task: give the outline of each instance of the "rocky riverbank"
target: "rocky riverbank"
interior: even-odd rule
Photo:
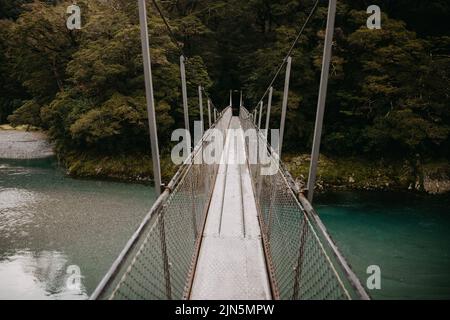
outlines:
[[[450,165],[446,161],[441,163],[430,164],[424,166],[423,175],[423,187],[425,191],[431,194],[439,194],[446,193],[450,192]]]
[[[438,194],[450,192],[450,166],[446,161],[421,164],[408,161],[378,160],[371,160],[359,158],[331,158],[321,155],[319,162],[318,174],[316,187],[319,191],[340,190],[408,191],[413,192],[425,192],[431,194]],[[63,156],[68,175],[76,177],[84,177],[110,179],[141,183],[152,181],[151,156],[142,154],[118,155],[113,157],[101,156],[93,154],[74,154]],[[305,186],[309,168],[309,155],[286,155],[283,160],[286,166],[301,188]],[[163,180],[168,182],[177,169],[168,157],[162,157],[161,162],[161,168]]]
[[[350,158],[331,158],[321,155],[319,162],[318,173],[316,187],[319,191],[336,190],[386,190],[425,192],[431,194],[440,194],[450,192],[450,165],[445,161],[440,162],[438,161],[426,163],[414,162],[406,160],[402,161],[382,160],[372,160],[352,157]],[[291,173],[300,187],[304,187],[306,182],[309,169],[309,163],[310,159],[308,155],[286,155],[283,159],[288,169]]]
[[[61,159],[66,169],[67,174],[73,177],[84,178],[90,178],[142,183],[147,183],[153,180],[152,163],[151,156],[147,154],[121,154],[113,156],[108,156],[85,152],[86,153],[69,153],[61,155]],[[163,182],[169,182],[176,171],[176,167],[172,163],[170,158],[162,156],[161,159],[161,171]]]
[[[437,194],[450,192],[450,165],[447,161],[423,163],[410,161],[372,160],[353,157],[349,158],[332,158],[321,155],[319,162],[317,182],[316,187],[319,191],[338,190],[399,190]],[[152,178],[151,156],[142,154],[107,156],[102,156],[90,153],[70,153],[59,156],[66,168],[67,174],[74,177],[109,179],[132,182],[149,182]],[[52,145],[48,142],[45,133],[38,131],[28,131],[24,128],[13,128],[3,125],[0,129],[0,159],[40,159],[54,156]],[[284,163],[301,188],[305,186],[309,168],[309,155],[298,155],[288,154],[283,157]],[[164,181],[168,182],[177,169],[167,156],[161,160],[161,168]]]
[[[47,140],[46,136],[43,132],[35,131],[27,131],[23,128],[17,129],[7,126],[0,126],[0,159],[37,159],[46,158],[54,156],[52,145]]]

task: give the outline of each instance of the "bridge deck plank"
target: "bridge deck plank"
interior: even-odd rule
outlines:
[[[242,129],[238,118],[234,116],[229,127],[236,130],[230,130],[227,135],[224,152],[216,181],[204,232],[190,298],[194,300],[227,299],[249,299],[262,300],[271,298],[270,288],[264,255],[253,190],[248,167],[241,159],[245,159],[245,153]]]

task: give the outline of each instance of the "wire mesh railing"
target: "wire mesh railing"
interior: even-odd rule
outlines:
[[[309,203],[296,187],[290,175],[284,168],[276,153],[267,142],[266,135],[258,130],[254,122],[253,115],[246,109],[242,107],[240,111],[241,124],[244,130],[257,130],[253,138],[258,144],[246,139],[246,152],[256,154],[257,161],[249,163],[259,215],[261,231],[269,274],[271,280],[273,297],[280,299],[370,299],[359,281],[339,251]],[[266,175],[262,174],[262,168],[269,165],[276,166],[275,174]],[[270,162],[262,163],[263,156]]]
[[[203,161],[195,161],[202,157],[204,148],[211,142],[209,138],[212,130],[208,130],[189,157],[181,166],[143,221],[92,295],[90,299],[122,299],[143,300],[166,299],[188,299],[208,207],[219,164],[207,164]],[[224,135],[232,116],[232,108],[227,108],[219,114],[217,120],[212,127],[221,131]]]
[[[93,294],[90,299],[187,299],[189,296],[208,208],[219,164],[197,161],[211,141],[212,130],[208,130],[189,157],[185,161],[154,205]],[[256,145],[258,156],[256,162],[248,162],[259,212],[260,225],[267,265],[271,282],[272,296],[276,299],[336,299],[369,298],[361,284],[339,251],[309,203],[296,187],[290,175],[284,168],[277,155],[267,142],[264,134],[256,130],[255,138],[260,143],[252,144],[246,141],[247,155]],[[212,127],[221,131],[225,137],[233,113],[230,107],[218,114],[218,119]],[[244,107],[240,109],[240,119],[242,127],[245,131],[256,128],[251,115]],[[262,174],[263,165],[260,154],[265,154],[271,165],[277,166],[274,174],[266,175]]]

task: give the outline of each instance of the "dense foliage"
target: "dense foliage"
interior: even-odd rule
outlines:
[[[73,1],[46,1],[0,0],[0,122],[10,121],[13,125],[26,123],[46,128],[57,143],[60,154],[70,151],[93,151],[112,155],[125,152],[146,152],[148,147],[147,124],[137,1],[120,0],[100,1],[77,0],[82,12],[82,30],[69,31],[65,25],[67,17],[66,9]],[[450,3],[446,0],[379,0],[339,0],[322,150],[331,155],[359,155],[383,157],[401,157],[448,158],[450,154],[450,55],[450,39],[448,35],[450,16]],[[228,89],[244,90],[248,107],[256,104],[313,5],[313,0],[208,0],[165,1],[160,4],[188,58],[187,68],[191,116],[197,118],[197,85],[202,84],[209,91],[216,105],[226,105]],[[293,67],[289,97],[286,148],[291,151],[307,151],[310,147],[315,114],[327,7],[327,0],[322,2],[293,52]],[[183,124],[180,91],[178,47],[171,39],[160,17],[149,2],[149,27],[159,136],[163,149],[168,148],[171,130]],[[379,4],[383,12],[381,30],[368,30],[366,26],[366,7],[371,4]],[[283,73],[275,83],[272,127],[278,127],[283,81]]]

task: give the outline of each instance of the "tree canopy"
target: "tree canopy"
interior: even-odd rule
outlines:
[[[36,125],[48,130],[60,153],[77,150],[92,150],[107,154],[113,154],[129,151],[146,151],[149,147],[137,1],[118,0],[100,1],[78,0],[82,15],[82,30],[66,29],[67,7],[73,1],[0,0],[0,122]],[[419,154],[425,157],[450,157],[450,110],[449,106],[450,38],[447,34],[450,15],[450,4],[445,0],[420,1],[390,0],[371,1],[341,0],[338,4],[324,128],[323,151],[330,154],[393,157],[409,157]],[[159,136],[163,151],[169,147],[171,130],[183,126],[178,45],[186,54],[189,103],[192,118],[198,118],[197,85],[205,86],[217,106],[226,105],[230,89],[243,90],[246,104],[250,109],[256,104],[314,4],[313,0],[216,0],[180,0],[159,3],[177,39],[175,44],[158,13],[148,1],[149,29]],[[328,1],[321,1],[319,6],[292,53],[293,62],[285,139],[286,150],[294,152],[310,150],[316,108]],[[383,13],[381,30],[369,30],[366,26],[366,7],[372,4],[380,5]],[[272,128],[278,128],[284,76],[282,72],[274,85]]]

